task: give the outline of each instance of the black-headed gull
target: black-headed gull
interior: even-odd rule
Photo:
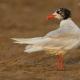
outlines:
[[[43,37],[27,38],[12,38],[14,41],[14,43],[24,44],[28,44],[25,49],[24,52],[30,53],[38,51],[42,51],[43,50],[50,53],[51,54],[57,55],[57,65],[58,69],[62,69],[60,70],[64,69],[63,60],[63,55],[69,50],[73,48],[75,48],[79,46],[80,44],[80,30],[79,28],[74,22],[71,18],[71,14],[70,10],[69,10],[65,8],[60,8],[58,9],[52,13],[52,14],[48,16],[48,19],[52,19],[55,18],[61,21],[60,22],[59,28],[48,33],[44,36]]]

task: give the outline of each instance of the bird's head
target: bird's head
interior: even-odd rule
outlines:
[[[67,19],[71,17],[71,13],[70,10],[69,10],[65,8],[60,8],[58,9],[51,14],[49,16],[48,14],[48,18],[47,16],[48,20],[55,19],[53,18],[61,20]]]

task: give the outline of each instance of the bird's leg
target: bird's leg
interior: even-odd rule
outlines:
[[[63,54],[60,54],[60,53],[56,55],[56,66],[57,70],[64,70],[64,61]]]
[[[48,53],[49,54],[54,55],[55,53],[56,57],[56,66],[57,70],[64,70],[64,61],[63,54],[65,54],[65,50],[64,52],[61,48],[57,47],[59,48],[56,47],[53,49],[54,48],[50,49],[52,48],[48,49],[47,47]]]

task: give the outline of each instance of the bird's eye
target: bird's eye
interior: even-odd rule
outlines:
[[[55,11],[59,14],[60,11]]]
[[[59,11],[60,15],[62,12],[63,11]]]

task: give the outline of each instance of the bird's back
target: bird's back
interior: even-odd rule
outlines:
[[[71,20],[73,19],[68,18],[70,19],[64,20],[63,19],[60,23],[60,27],[57,29],[50,32],[45,36],[48,37],[66,37],[64,38],[71,37],[75,37],[80,36],[79,33],[80,35],[80,28]]]

